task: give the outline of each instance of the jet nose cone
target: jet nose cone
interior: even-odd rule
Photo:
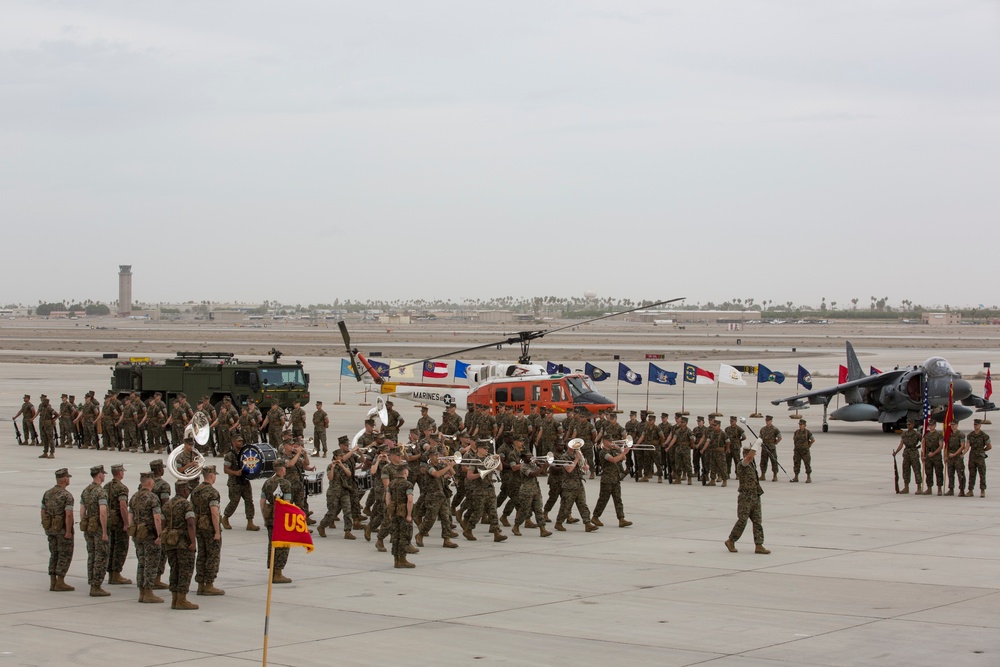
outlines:
[[[972,395],[973,391],[972,384],[963,379],[954,379],[953,384],[954,399],[957,401],[963,400]]]

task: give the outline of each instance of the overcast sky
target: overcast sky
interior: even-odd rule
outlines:
[[[955,305],[995,304],[1000,192],[1000,2],[983,0],[802,2],[752,0],[667,2],[403,0],[379,2],[67,2],[5,2],[0,32],[0,206],[7,252],[0,266],[0,302],[117,298],[117,264],[133,264],[135,299],[147,301],[216,300],[322,302],[343,299],[480,298],[541,295],[652,298],[689,297],[689,303],[745,298],[812,303],[876,296]]]

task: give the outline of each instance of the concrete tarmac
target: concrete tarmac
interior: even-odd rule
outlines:
[[[273,587],[268,664],[296,666],[396,662],[432,664],[506,663],[604,665],[615,662],[729,666],[1000,665],[1000,494],[969,498],[894,494],[891,453],[899,437],[880,433],[879,425],[832,422],[830,433],[821,433],[816,409],[805,412],[818,443],[813,447],[814,484],[764,481],[763,512],[767,555],[754,555],[750,525],[733,555],[724,546],[736,514],[736,481],[726,488],[622,482],[629,528],[618,528],[610,507],[599,532],[587,534],[579,523],[544,540],[534,530],[495,544],[482,526],[474,543],[458,538],[459,549],[443,549],[436,531],[412,559],[417,569],[399,570],[356,530],[358,541],[344,541],[338,529],[316,539],[316,551],[293,550],[285,573],[295,582]],[[0,591],[0,665],[246,665],[260,663],[266,598],[266,532],[246,532],[242,507],[223,536],[223,564],[216,584],[227,591],[225,597],[190,597],[202,609],[181,613],[163,605],[138,604],[135,586],[107,586],[110,598],[89,598],[85,575],[86,547],[80,533],[68,580],[76,592],[48,592],[46,541],[39,525],[38,505],[57,468],[68,467],[74,475],[69,489],[78,501],[92,464],[125,462],[127,487],[134,491],[152,455],[58,449],[55,460],[40,460],[38,447],[16,446],[12,426],[0,430]],[[0,416],[14,415],[23,392],[46,393],[57,403],[60,391],[104,390],[110,373],[106,367],[0,364]],[[330,441],[341,432],[353,434],[367,408],[357,405],[356,385],[343,385],[347,406],[332,406],[339,384],[336,359],[312,367],[314,397],[324,401],[334,420]],[[791,474],[791,433],[797,423],[767,400],[796,392],[787,384],[761,387],[760,410],[773,413],[784,435],[778,457]],[[722,387],[721,406],[725,414],[747,414],[754,408],[753,382],[748,388]],[[692,417],[714,409],[715,389],[689,386],[684,397]],[[653,389],[652,409],[678,410],[680,388]],[[623,409],[644,407],[643,395],[622,395]],[[408,402],[396,403],[411,426],[419,414]],[[600,486],[597,479],[586,484],[589,505],[595,504]],[[131,548],[124,574],[134,579],[136,562]],[[861,363],[892,363],[878,354]],[[312,507],[321,516],[324,500],[315,498]],[[816,366],[836,366],[836,355]],[[756,431],[764,420],[750,420]]]

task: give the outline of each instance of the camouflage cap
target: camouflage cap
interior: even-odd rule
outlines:
[[[773,420],[773,416],[771,415],[766,415],[765,418],[766,421],[771,421]]]
[[[106,472],[103,465],[95,465],[90,468],[90,475],[93,477],[99,474],[106,474]]]
[[[151,470],[155,470],[159,469],[160,470],[164,469],[164,463],[162,459],[156,459],[149,462],[149,466]]]
[[[735,416],[730,416],[729,419],[731,421],[737,421],[738,418]]]
[[[804,419],[799,419],[798,423],[801,425],[806,425],[807,423],[807,421],[803,418]]]
[[[235,442],[240,441],[238,442],[242,443],[244,439],[242,435],[238,433],[234,433],[230,436],[231,442]]]
[[[277,458],[272,465],[273,468],[280,468],[284,469],[287,467],[287,463],[286,459],[282,458]]]
[[[202,468],[202,476],[206,476],[210,474],[217,474],[216,465],[207,465]]]
[[[120,463],[118,464],[113,464],[111,467],[112,473],[123,472],[126,470],[124,464]]]
[[[638,412],[635,410],[631,410],[629,414],[631,415],[629,416],[634,416],[638,415]]]
[[[61,398],[68,398],[69,396],[68,394],[64,393],[62,395],[61,393]]]
[[[72,477],[67,468],[60,468],[55,471],[55,478],[58,479],[66,477]]]
[[[154,476],[152,472],[150,472],[144,471],[140,473],[140,480],[151,480],[155,477]]]
[[[684,417],[684,413],[680,412],[675,412],[674,415],[675,418],[680,418]]]
[[[185,480],[177,480],[174,484],[175,493],[179,493],[183,490],[189,490],[191,485]]]
[[[974,419],[973,421],[974,425],[979,425],[983,424],[983,420],[981,419]]]
[[[48,398],[46,394],[41,394],[39,398],[40,398],[41,401],[45,401],[49,399]]]

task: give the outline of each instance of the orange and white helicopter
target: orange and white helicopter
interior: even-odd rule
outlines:
[[[401,382],[383,378],[364,355],[351,346],[350,336],[344,321],[338,322],[355,377],[359,382],[370,377],[382,393],[417,402],[445,407],[452,405],[467,409],[475,405],[486,406],[493,414],[501,404],[519,408],[527,414],[533,407],[546,407],[557,413],[571,412],[582,407],[595,414],[606,409],[615,409],[615,403],[598,392],[589,376],[579,373],[549,373],[544,366],[530,363],[529,348],[531,341],[551,333],[638,310],[651,308],[681,300],[682,297],[635,308],[548,330],[520,332],[516,335],[497,342],[457,350],[423,360],[397,366],[392,370],[454,356],[482,349],[519,344],[522,352],[517,363],[493,362],[469,366],[467,370],[468,385],[435,383]]]

